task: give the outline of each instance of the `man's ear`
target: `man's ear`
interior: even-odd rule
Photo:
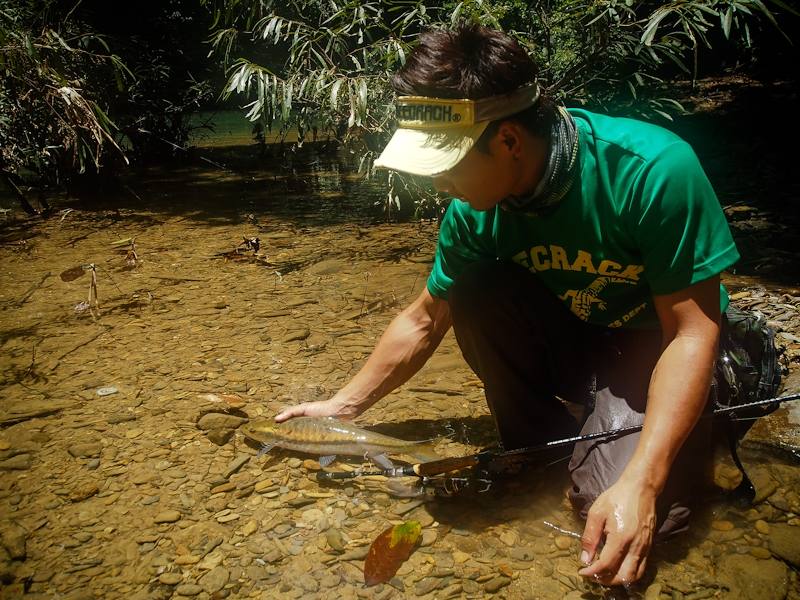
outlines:
[[[518,128],[513,122],[507,121],[502,123],[501,123],[498,129],[497,136],[505,151],[513,155],[517,155],[520,144],[520,136]]]

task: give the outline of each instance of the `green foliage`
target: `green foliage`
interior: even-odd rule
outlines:
[[[541,66],[540,82],[554,94],[570,102],[604,107],[624,105],[626,113],[669,118],[683,107],[665,91],[664,79],[679,73],[693,77],[697,74],[697,57],[702,47],[710,47],[715,31],[746,45],[752,44],[750,24],[760,17],[778,25],[773,14],[761,0],[542,0],[383,1],[379,0],[264,0],[254,3],[238,0],[204,0],[214,14],[213,48],[230,73],[224,92],[225,98],[235,95],[246,99],[247,118],[269,130],[278,124],[282,133],[296,128],[301,144],[310,132],[314,137],[323,134],[346,140],[358,138],[366,145],[362,170],[369,175],[371,159],[392,126],[393,110],[389,76],[404,62],[421,30],[446,27],[463,20],[505,30],[519,40]],[[393,176],[386,205],[398,202],[398,189],[405,189],[421,203],[430,202],[432,197],[409,189],[417,184]],[[779,7],[790,10],[781,0],[772,0]]]
[[[50,181],[57,181],[64,172],[75,170],[82,173],[89,168],[98,169],[104,152],[109,149],[124,159],[124,154],[114,139],[115,125],[107,115],[99,89],[111,82],[123,87],[131,75],[117,56],[111,53],[104,39],[67,14],[61,19],[55,18],[52,4],[31,1],[5,6],[0,12],[0,72],[2,79],[0,90],[0,167],[3,172],[17,174],[25,170],[32,171]]]

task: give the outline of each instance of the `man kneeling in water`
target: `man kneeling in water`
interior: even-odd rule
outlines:
[[[651,124],[559,107],[536,83],[537,67],[519,45],[503,33],[474,25],[426,33],[392,82],[398,94],[398,129],[375,165],[432,178],[436,188],[454,197],[442,222],[434,265],[423,293],[391,323],[360,372],[331,399],[290,407],[275,418],[280,421],[302,415],[353,418],[411,377],[427,361],[451,325],[467,362],[484,383],[486,396],[504,448],[513,449],[575,434],[579,428],[557,397],[583,401],[588,411],[583,433],[643,424],[643,431],[610,441],[578,443],[570,461],[572,504],[587,520],[583,536],[580,574],[610,585],[634,582],[642,576],[653,539],[685,528],[689,515],[688,501],[709,444],[707,421],[697,422],[706,405],[718,343],[720,315],[729,302],[718,275],[739,258],[718,200],[689,145],[671,133]]]

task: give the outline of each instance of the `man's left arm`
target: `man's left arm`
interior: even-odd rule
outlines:
[[[663,489],[674,459],[702,413],[707,400],[718,346],[720,314],[719,276],[714,276],[677,292],[654,297],[654,304],[663,332],[663,350],[651,377],[643,429],[635,452],[619,480],[596,500],[589,512],[582,540],[582,562],[588,566],[579,571],[580,575],[593,578],[606,585],[622,585],[636,582],[643,574],[656,526],[656,499]],[[597,551],[603,539],[606,543],[597,557]]]

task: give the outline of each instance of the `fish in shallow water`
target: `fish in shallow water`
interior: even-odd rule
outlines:
[[[255,419],[241,426],[241,430],[245,437],[263,444],[261,453],[265,453],[275,447],[306,453],[320,455],[319,464],[324,467],[330,464],[339,455],[367,457],[386,470],[394,467],[386,455],[406,455],[421,463],[440,458],[433,450],[429,441],[416,442],[399,439],[363,429],[352,424],[329,417],[297,417],[282,423],[277,423],[270,419]]]

